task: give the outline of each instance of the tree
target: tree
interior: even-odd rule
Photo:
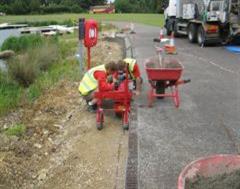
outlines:
[[[133,12],[133,7],[129,1],[127,0],[115,0],[114,4],[115,4],[116,11],[122,13],[128,13]]]
[[[40,4],[41,5],[39,0],[31,0],[30,5],[30,9],[32,13],[37,12],[39,12],[40,8]]]
[[[20,0],[16,0],[12,3],[11,8],[12,6],[12,12],[15,14],[26,14],[28,12],[27,7],[24,1]]]

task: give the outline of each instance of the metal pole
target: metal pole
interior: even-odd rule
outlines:
[[[87,48],[88,53],[87,51],[88,57],[88,62],[87,69],[89,70],[91,66],[90,65],[91,61],[90,57],[91,59],[91,54],[90,47]]]
[[[82,75],[84,71],[84,47],[83,42],[85,34],[85,18],[80,18],[79,21],[79,46],[77,55],[79,62],[80,74]]]
[[[84,47],[82,39],[80,42],[79,40],[79,45],[78,54],[79,64],[80,72],[83,73],[84,71]]]

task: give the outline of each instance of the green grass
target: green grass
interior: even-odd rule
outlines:
[[[31,85],[30,86],[27,91],[27,96],[29,101],[32,102],[38,98],[43,92],[44,91],[48,89],[60,80],[62,80],[66,79],[72,81],[79,81],[80,79],[80,75],[78,69],[78,63],[76,60],[72,59],[73,60],[66,60],[62,62],[57,64],[53,64],[49,70],[43,74]]]
[[[25,125],[21,124],[17,124],[5,130],[4,133],[8,136],[16,136],[20,137],[21,136],[26,132],[26,128]]]
[[[99,21],[123,21],[139,23],[156,26],[163,26],[164,19],[163,15],[159,14],[50,14],[48,15],[32,15],[12,16],[1,16],[0,19],[0,23],[10,22],[8,23],[30,22],[51,21],[56,21],[71,20],[76,21],[80,18],[83,17],[87,19],[91,18],[95,19]]]
[[[10,110],[11,109],[16,107],[20,101],[22,93],[22,90],[19,85],[11,81],[10,80],[7,76],[7,75],[1,72],[0,73],[0,115]]]
[[[75,57],[78,42],[77,38],[78,34],[76,31],[75,33],[68,35],[64,35],[59,37],[55,44],[58,48],[58,54],[59,56],[53,64],[46,64],[49,65],[46,69],[40,70],[40,72],[32,83],[27,87],[22,86],[11,78],[9,74],[8,78],[6,73],[0,73],[0,116],[4,115],[10,111],[15,108],[20,104],[31,103],[43,94],[43,92],[47,91],[53,86],[61,80],[77,82],[81,79],[81,75],[79,69],[79,64]],[[28,49],[23,52],[20,52],[20,57],[24,57],[25,54],[31,54],[33,62],[37,60],[42,53],[38,51],[40,53],[34,53],[34,49]],[[53,55],[48,46],[47,49],[51,55]],[[45,62],[43,58],[40,62]]]
[[[33,48],[42,45],[44,41],[44,38],[39,35],[32,34],[30,35],[25,35],[18,37],[10,37],[6,39],[2,45],[1,49],[2,51],[7,50],[13,50],[14,52],[18,52],[23,51],[29,48]]]
[[[4,115],[10,111],[10,110],[16,108],[24,99],[24,102],[32,102],[36,99],[46,90],[50,88],[61,79],[65,79],[73,81],[79,81],[79,75],[78,63],[73,56],[75,54],[77,46],[77,33],[73,33],[75,34],[66,35],[59,37],[59,41],[56,41],[55,45],[57,45],[59,57],[56,60],[56,53],[50,49],[47,42],[47,45],[45,40],[44,43],[43,49],[48,50],[48,53],[43,52],[37,48],[37,53],[34,53],[36,49],[28,49],[21,53],[21,58],[26,54],[32,57],[26,62],[27,64],[23,67],[29,71],[27,67],[31,66],[31,62],[35,62],[38,60],[41,70],[30,86],[26,88],[22,87],[20,84],[13,80],[13,77],[9,77],[12,75],[0,72],[0,115]],[[11,66],[17,69],[18,73],[21,69],[16,66],[12,65],[20,63],[18,62],[11,62]],[[50,52],[51,56],[49,60],[45,60],[45,58],[40,54],[46,55],[48,58]],[[27,75],[32,75],[28,72],[26,72]],[[20,76],[23,77],[23,72]],[[48,62],[46,68],[46,62]],[[73,57],[69,59],[68,57]]]

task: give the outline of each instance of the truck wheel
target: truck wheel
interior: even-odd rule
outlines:
[[[193,43],[197,42],[197,29],[196,25],[192,24],[190,24],[188,28],[188,36],[189,42]]]
[[[202,26],[199,26],[198,28],[198,32],[197,39],[199,46],[204,46],[206,43],[206,35],[204,30]]]
[[[124,124],[123,126],[123,130],[129,130],[129,124]]]

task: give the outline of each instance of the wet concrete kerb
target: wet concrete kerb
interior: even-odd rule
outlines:
[[[138,144],[137,125],[137,117],[138,113],[136,104],[132,103],[130,119],[129,133],[128,152],[128,156],[126,169],[126,173],[125,188],[128,189],[134,189],[138,188]],[[126,35],[124,36],[125,46],[125,57],[132,58],[136,57],[135,56],[134,49],[128,35]]]

